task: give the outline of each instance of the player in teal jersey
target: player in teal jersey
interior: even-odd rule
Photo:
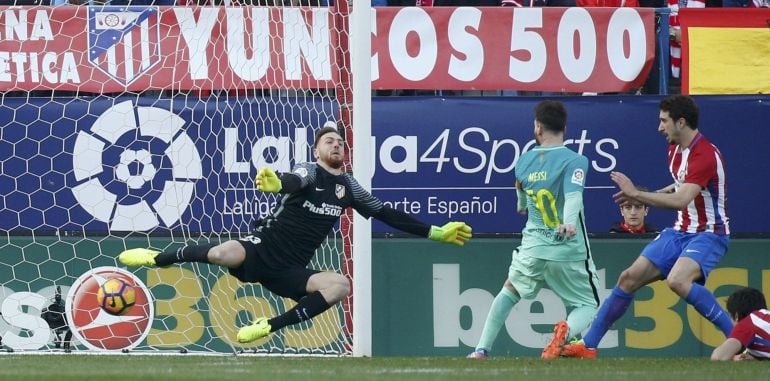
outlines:
[[[568,337],[577,335],[589,325],[599,305],[598,281],[587,238],[583,212],[583,193],[588,165],[588,159],[564,146],[567,114],[563,103],[555,101],[543,101],[535,107],[534,133],[537,146],[520,157],[515,168],[518,203],[517,208],[519,213],[528,215],[520,246],[514,250],[508,276],[502,289],[494,299],[479,342],[470,358],[486,358],[499,331],[514,305],[522,298],[533,299],[542,287],[546,286],[558,295],[571,310],[565,321],[559,321],[554,328],[554,335],[540,356],[546,360],[559,357],[563,345]]]

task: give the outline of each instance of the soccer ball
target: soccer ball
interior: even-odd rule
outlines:
[[[136,295],[134,287],[122,279],[118,278],[109,278],[99,288],[97,292],[97,300],[102,309],[106,312],[113,315],[122,315],[128,312],[135,303],[136,299]]]

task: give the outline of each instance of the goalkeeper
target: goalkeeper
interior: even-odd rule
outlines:
[[[238,331],[237,340],[242,343],[255,341],[286,326],[312,319],[343,299],[351,292],[350,280],[339,273],[306,268],[316,251],[347,208],[352,207],[365,218],[374,217],[397,229],[433,240],[462,246],[472,235],[471,227],[462,222],[450,222],[441,227],[427,225],[402,212],[386,206],[359,185],[351,174],[343,172],[344,142],[336,127],[324,127],[316,132],[313,150],[317,163],[301,163],[296,165],[292,173],[277,174],[268,168],[261,169],[256,178],[256,186],[260,191],[284,194],[271,214],[257,222],[256,229],[251,235],[217,245],[186,246],[176,250],[162,253],[144,248],[126,250],[119,255],[119,262],[129,266],[166,266],[174,263],[191,262],[209,263],[228,267],[231,274],[243,282],[258,282],[275,294],[295,300],[298,305],[283,314],[271,318],[261,317]]]

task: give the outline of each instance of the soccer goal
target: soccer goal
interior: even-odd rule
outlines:
[[[338,271],[354,280],[354,295],[310,322],[292,326],[245,346],[235,340],[237,329],[259,316],[272,316],[290,309],[294,302],[274,296],[258,284],[241,284],[220,267],[194,264],[157,269],[120,269],[115,256],[126,248],[145,247],[167,250],[186,244],[219,243],[249,233],[257,217],[264,215],[277,203],[276,197],[255,191],[252,178],[263,165],[286,172],[297,162],[313,160],[311,146],[315,129],[336,124],[347,137],[348,166],[363,186],[369,187],[372,167],[366,147],[370,139],[370,4],[347,0],[328,7],[295,6],[275,7],[124,7],[118,6],[0,7],[0,91],[0,301],[2,346],[18,351],[56,350],[67,330],[71,331],[73,351],[169,351],[223,353],[274,353],[334,355],[367,355],[371,353],[369,258],[370,229],[367,221],[347,213],[317,253],[310,267]],[[99,286],[114,276],[136,287],[136,304],[122,315],[106,314],[95,301]],[[60,300],[66,307],[67,326],[54,326],[40,315]]]

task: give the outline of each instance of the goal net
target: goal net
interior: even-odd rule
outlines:
[[[247,346],[236,342],[236,330],[260,316],[274,316],[290,309],[295,302],[275,296],[258,284],[242,284],[217,265],[187,264],[158,269],[121,269],[115,259],[122,250],[139,247],[172,250],[186,244],[220,243],[250,233],[255,219],[269,212],[278,199],[254,190],[253,177],[265,165],[286,172],[297,162],[313,160],[311,148],[314,130],[332,124],[351,134],[351,77],[348,35],[349,8],[346,0],[330,7],[291,6],[279,7],[128,7],[122,6],[0,7],[0,88],[3,92],[0,113],[0,326],[3,346],[17,350],[50,350],[64,346],[67,331],[72,331],[72,350],[171,350],[234,353],[350,354],[352,350],[352,297],[309,322],[288,327]],[[352,278],[351,215],[347,214],[319,250],[309,267],[340,272]],[[125,315],[113,316],[99,310],[95,290],[110,277],[118,277],[135,286],[137,303]],[[42,312],[56,310],[58,286],[67,323],[59,325],[41,317]]]

